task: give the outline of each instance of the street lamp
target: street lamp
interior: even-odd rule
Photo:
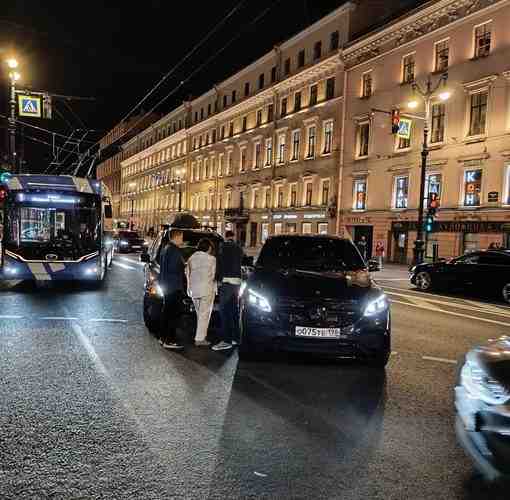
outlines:
[[[422,153],[420,189],[419,208],[416,239],[414,243],[414,264],[419,264],[423,262],[424,258],[423,224],[424,218],[424,202],[426,178],[427,159],[429,154],[428,141],[429,128],[431,109],[431,104],[434,99],[438,98],[442,101],[446,101],[451,97],[451,93],[444,88],[449,74],[444,72],[434,87],[432,84],[431,76],[429,75],[425,88],[421,88],[415,81],[412,83],[413,95],[414,99],[407,104],[410,109],[416,109],[419,103],[416,97],[421,97],[425,106],[425,113],[424,117],[415,117],[424,120],[423,137],[423,144]],[[444,89],[438,95],[437,92],[440,88]]]
[[[185,182],[184,175],[184,170],[182,169],[178,169],[180,170],[175,171],[176,177],[172,178],[170,182],[171,187],[172,191],[176,188],[174,187],[177,186],[178,192],[178,212],[182,212],[182,187]]]
[[[130,199],[131,205],[130,226],[130,230],[132,231],[134,227],[134,221],[133,223],[134,217],[134,197],[132,194]],[[134,182],[130,182],[128,185],[128,187],[132,190],[134,190],[136,187],[136,183]]]
[[[8,129],[9,133],[9,150],[11,167],[14,173],[17,173],[16,146],[15,142],[16,140],[16,83],[21,77],[20,72],[14,71],[18,66],[18,61],[14,58],[10,58],[5,61],[8,67],[11,71],[9,73],[10,86],[9,91],[9,100],[10,112]]]

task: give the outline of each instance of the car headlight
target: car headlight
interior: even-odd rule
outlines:
[[[18,268],[10,264],[6,264],[4,267],[4,271],[6,275],[16,275],[18,272]]]
[[[364,316],[368,317],[376,315],[386,310],[389,305],[387,297],[384,294],[376,299],[368,303],[366,307],[364,312]]]
[[[497,381],[491,378],[475,359],[468,359],[461,370],[461,384],[472,396],[477,398],[488,404],[500,405],[507,403],[510,399],[510,392]]]
[[[164,291],[161,285],[156,282],[152,282],[148,287],[148,291],[150,295],[160,297],[160,298],[164,297]]]
[[[264,312],[271,312],[272,310],[271,306],[267,298],[251,289],[247,289],[247,300],[249,305],[254,307]]]
[[[410,269],[410,273],[413,274],[414,274],[415,270],[416,272],[416,267],[418,266],[414,266]]]
[[[126,241],[122,241],[124,240],[120,241],[121,246],[127,246],[128,244],[128,242]]]
[[[98,270],[96,266],[92,266],[94,267],[90,267],[85,270],[85,274],[90,276],[91,275],[97,274]]]

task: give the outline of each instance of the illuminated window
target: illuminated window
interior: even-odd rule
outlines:
[[[435,44],[435,71],[439,72],[447,70],[449,65],[449,40],[444,40]]]
[[[488,91],[482,91],[471,95],[470,104],[470,122],[469,135],[472,136],[483,135],[486,131],[486,119],[487,111]]]
[[[399,176],[395,178],[395,199],[394,208],[399,209],[403,209],[407,208],[408,204],[408,198],[409,176]]]
[[[366,210],[366,185],[367,187],[366,179],[359,179],[354,181],[354,210]]]
[[[367,98],[371,96],[372,94],[372,72],[368,72],[363,74],[362,79],[362,97]]]
[[[415,54],[409,54],[403,58],[402,65],[403,70],[402,83],[410,83],[414,81],[415,77]]]
[[[367,123],[362,123],[358,124],[358,157],[364,157],[368,156],[369,151],[370,131],[370,122],[365,122]]]
[[[431,138],[431,143],[439,143],[443,142],[444,138],[445,114],[445,104],[440,103],[432,104],[432,116],[431,123],[432,121]]]
[[[491,45],[491,27],[490,23],[486,23],[482,25],[475,28],[475,34],[474,32],[475,40],[475,57],[484,57],[490,55]]]
[[[480,206],[481,195],[482,169],[474,169],[472,170],[466,170],[464,173],[464,206]]]

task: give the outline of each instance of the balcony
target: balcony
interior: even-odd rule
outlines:
[[[243,208],[229,208],[224,210],[224,214],[225,220],[231,222],[240,222],[247,221],[249,217],[249,212]]]

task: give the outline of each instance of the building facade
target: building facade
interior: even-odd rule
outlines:
[[[410,262],[417,228],[425,102],[413,90],[413,81],[423,88],[429,78],[433,86],[448,74],[446,86],[441,85],[430,101],[430,143],[424,196],[434,192],[440,201],[440,210],[427,241],[427,256],[449,257],[496,242],[510,245],[510,41],[504,22],[510,18],[510,0],[433,0],[372,30],[368,20],[387,13],[387,2],[363,1],[347,3],[203,95],[182,105],[123,145],[126,151],[136,152],[121,162],[121,217],[134,219],[138,228],[145,229],[170,222],[177,211],[191,212],[205,225],[221,231],[232,228],[241,242],[249,247],[259,247],[269,235],[282,233],[341,234],[358,241],[364,235],[372,251],[380,241],[389,261]],[[398,108],[411,130],[409,139],[395,137],[391,129],[391,111]],[[407,108],[412,99],[417,107]]]
[[[446,86],[441,85],[431,99],[429,127],[429,154],[426,173],[424,206],[430,193],[435,193],[441,203],[432,232],[427,234],[426,245],[427,257],[451,257],[476,249],[486,248],[492,241],[510,247],[510,182],[510,33],[506,27],[510,16],[510,3],[506,1],[483,0],[478,1],[456,0],[434,2],[347,46],[343,52],[347,78],[345,134],[345,148],[342,166],[341,232],[356,241],[365,235],[373,250],[378,242],[383,242],[388,260],[399,262],[411,262],[418,214],[425,104],[410,83],[415,80],[424,89],[429,76],[434,86],[446,71],[448,75]],[[381,112],[399,108],[402,117],[410,113],[411,136],[409,140],[391,134],[391,116]]]

